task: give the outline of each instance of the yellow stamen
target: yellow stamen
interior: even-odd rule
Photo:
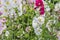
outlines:
[[[37,19],[40,21],[38,22],[41,22],[41,18]]]
[[[7,2],[5,3],[8,5],[11,3]]]

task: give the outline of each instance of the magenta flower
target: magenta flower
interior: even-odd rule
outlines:
[[[35,9],[39,7],[40,7],[40,11],[39,9],[40,12],[40,15],[44,15],[44,5],[42,0],[36,0],[35,5],[36,6]]]

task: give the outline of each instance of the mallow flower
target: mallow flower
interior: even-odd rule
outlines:
[[[59,2],[55,4],[55,8],[54,11],[59,11],[60,9],[60,2]]]
[[[36,0],[35,3],[35,8],[33,9],[40,8],[40,9],[39,12],[40,10],[40,15],[44,15],[44,5],[43,0]]]

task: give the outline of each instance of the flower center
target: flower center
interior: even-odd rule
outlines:
[[[41,22],[41,18],[37,19],[40,21],[38,22]]]
[[[7,2],[5,3],[8,5],[11,3]]]

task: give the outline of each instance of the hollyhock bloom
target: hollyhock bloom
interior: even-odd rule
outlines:
[[[34,31],[36,35],[40,35],[42,31],[41,26],[42,28],[42,24],[44,24],[44,17],[42,16],[38,16],[40,17],[34,17],[33,22],[32,20],[32,25],[34,29]]]
[[[1,13],[2,12],[3,12],[2,16],[7,16],[9,12],[9,9],[3,6],[0,8]]]
[[[36,28],[35,30],[34,28],[34,33],[35,31],[36,35],[40,35],[42,31],[42,29],[40,28]]]
[[[33,28],[37,28],[37,27],[42,25],[42,23],[43,25],[45,20],[44,17],[40,16],[38,17],[34,17],[33,22],[32,20],[32,24]]]
[[[5,17],[4,19],[3,17],[1,20],[0,18],[0,22],[5,23],[6,21]]]
[[[34,18],[32,22],[32,25],[35,30],[38,26],[37,19],[37,18]]]
[[[43,16],[40,16],[36,19],[38,19],[38,22],[41,26],[43,24],[45,20]]]
[[[4,22],[6,22],[6,18],[2,18],[2,22],[6,23]]]
[[[35,9],[39,7],[40,7],[40,11],[39,9],[40,12],[40,15],[44,15],[44,5],[42,0],[36,0],[35,5],[37,7],[33,8]]]
[[[55,4],[55,8],[54,11],[59,11],[60,9],[60,2]]]

